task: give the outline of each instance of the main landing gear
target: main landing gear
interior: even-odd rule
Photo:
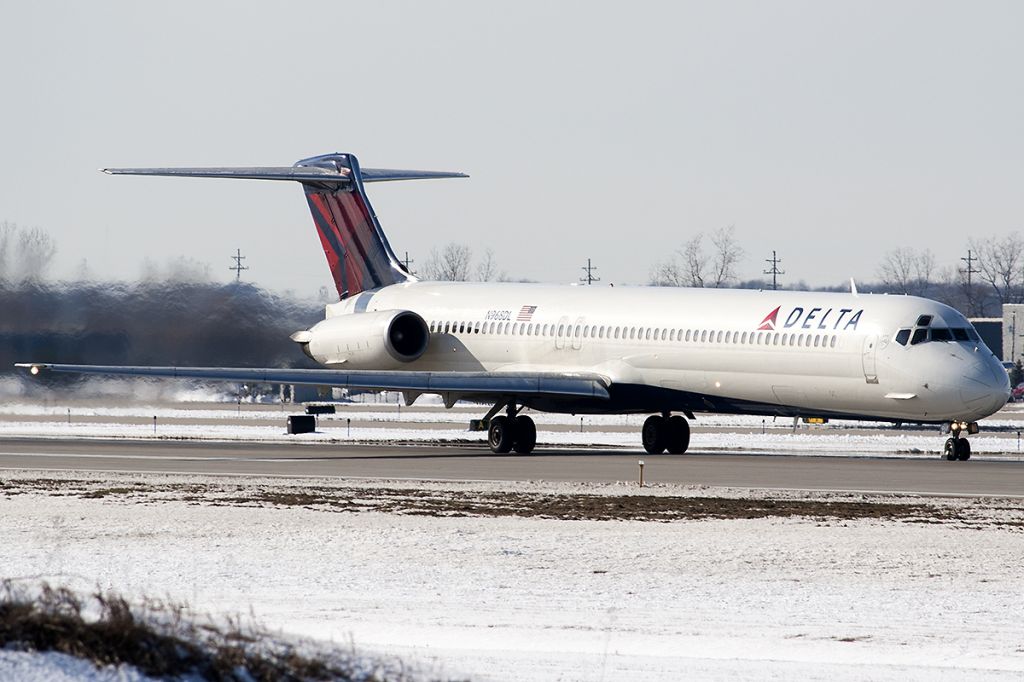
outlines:
[[[965,461],[971,458],[971,448],[969,440],[961,435],[964,431],[968,434],[975,434],[979,432],[979,428],[977,422],[964,423],[965,422],[953,422],[949,428],[951,435],[944,443],[943,452],[943,456],[950,461]]]
[[[519,415],[514,402],[510,402],[506,407],[506,415],[493,416],[489,417],[488,434],[488,443],[492,452],[496,454],[506,454],[514,450],[517,454],[529,454],[534,450],[536,443],[536,427],[534,421],[526,415]],[[502,405],[496,405],[492,414],[501,409]]]
[[[645,422],[642,429],[642,440],[645,451],[650,454],[660,454],[667,451],[671,454],[684,454],[688,448],[690,437],[690,431],[688,423],[684,417],[677,415],[671,416],[666,413],[649,417]]]

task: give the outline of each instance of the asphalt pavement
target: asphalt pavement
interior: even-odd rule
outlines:
[[[1024,496],[1024,462],[975,459],[965,462],[950,462],[938,457],[805,456],[770,453],[759,454],[699,453],[657,456],[620,450],[544,449],[529,455],[495,455],[478,446],[385,446],[373,445],[225,443],[217,442],[0,439],[0,470],[175,473],[180,474],[459,480],[614,482],[637,480],[640,459],[645,462],[645,479],[649,482],[727,487],[827,491],[855,491],[967,496]]]

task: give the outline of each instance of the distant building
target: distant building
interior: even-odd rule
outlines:
[[[977,331],[988,348],[998,357],[1003,358],[1003,349],[1005,348],[1003,332],[1005,326],[1002,318],[971,318],[970,321]],[[1024,316],[1021,321],[1024,322]]]
[[[1002,352],[1001,356],[1004,361],[1014,362],[1024,356],[1024,304],[1005,304],[1001,307],[1003,311],[1002,320]]]

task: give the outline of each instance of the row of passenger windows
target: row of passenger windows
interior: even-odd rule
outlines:
[[[833,334],[787,333],[756,331],[749,332],[616,326],[494,322],[430,322],[430,333],[463,334],[477,334],[571,338],[709,343],[743,345],[761,345],[836,348],[837,336]]]

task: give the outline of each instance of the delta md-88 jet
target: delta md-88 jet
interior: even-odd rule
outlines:
[[[289,167],[104,169],[109,174],[283,180],[301,182],[340,298],[326,307],[326,319],[290,337],[324,369],[139,367],[22,363],[33,375],[44,371],[295,384],[401,391],[409,404],[422,394],[439,394],[448,408],[461,399],[493,405],[484,417],[493,453],[530,453],[536,445],[536,427],[522,409],[577,414],[651,414],[642,427],[642,444],[648,453],[685,453],[695,412],[931,423],[948,433],[943,453],[950,460],[970,458],[968,435],[978,431],[977,421],[1001,409],[1011,391],[1007,373],[964,316],[946,305],[919,297],[695,288],[588,287],[511,283],[419,282],[396,257],[367,199],[364,183],[466,176],[448,173],[360,168],[355,156],[337,153],[305,159]]]

